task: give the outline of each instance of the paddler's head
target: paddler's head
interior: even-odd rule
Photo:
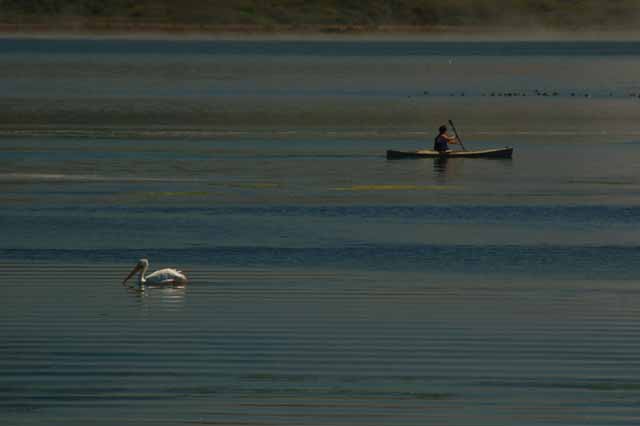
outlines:
[[[447,131],[447,127],[444,125],[443,125],[439,127],[439,133],[442,134],[446,132]]]

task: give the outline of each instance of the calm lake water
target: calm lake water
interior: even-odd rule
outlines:
[[[640,143],[640,42],[519,43],[170,41],[0,39],[0,268],[3,278],[0,318],[0,423],[8,425],[519,425],[638,425],[640,392]],[[431,147],[435,128],[453,118],[468,149],[514,146],[513,160],[385,160],[385,150]],[[125,289],[120,283],[141,256],[150,258],[151,268],[180,267],[192,280],[185,288]]]

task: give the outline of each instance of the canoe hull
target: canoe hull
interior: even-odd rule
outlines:
[[[411,151],[405,151],[387,150],[386,155],[387,159],[421,158],[512,158],[513,148],[509,147],[504,147],[506,148],[469,151],[455,151],[441,152],[429,150]]]

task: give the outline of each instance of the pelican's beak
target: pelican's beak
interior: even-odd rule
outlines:
[[[128,280],[138,271],[140,270],[140,265],[136,265],[126,278],[123,280],[122,285],[125,285]]]

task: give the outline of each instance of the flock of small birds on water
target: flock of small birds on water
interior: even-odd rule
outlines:
[[[562,94],[557,91],[546,91],[537,89],[529,92],[525,91],[513,91],[501,92],[495,91],[483,93],[480,96],[487,97],[525,97],[529,96],[542,97],[557,97],[561,96],[570,97],[592,98],[592,94],[587,92],[580,92],[574,91]],[[624,97],[635,98],[640,98],[640,92],[631,92],[624,95]],[[449,93],[449,97],[463,97],[467,95],[465,92]],[[428,91],[423,91],[422,96],[429,96],[433,94]],[[607,97],[612,97],[616,96],[613,92],[609,92]]]

